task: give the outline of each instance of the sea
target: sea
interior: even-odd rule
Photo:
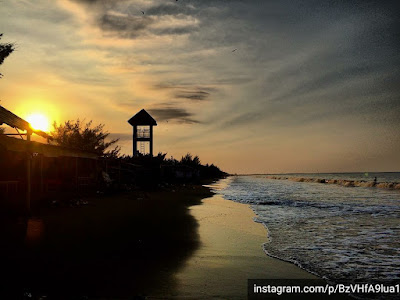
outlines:
[[[400,284],[400,172],[394,173],[364,173],[296,174],[231,176],[213,185],[213,191],[221,195],[226,199],[250,205],[256,215],[255,221],[263,224],[267,229],[266,243],[262,246],[267,255],[292,263],[334,284],[341,283]]]

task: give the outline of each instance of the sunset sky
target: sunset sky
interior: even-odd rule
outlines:
[[[1,64],[0,71],[4,77],[0,79],[0,104],[25,119],[35,112],[58,122],[79,118],[105,124],[112,137],[119,138],[123,153],[132,154],[132,128],[126,121],[144,107],[156,120],[154,152],[162,152],[179,159],[188,152],[200,156],[202,163],[214,163],[226,172],[237,173],[329,172],[358,171],[400,171],[400,11],[398,1],[311,1],[159,0],[0,0],[0,33],[4,34],[1,42],[13,42],[17,49]]]

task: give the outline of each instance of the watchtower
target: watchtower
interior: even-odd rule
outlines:
[[[148,153],[153,157],[153,126],[157,126],[156,122],[150,115],[146,110],[143,109],[140,111],[130,119],[128,121],[129,124],[133,126],[133,156],[138,156],[139,153],[144,154]],[[139,151],[138,148],[138,142],[139,144]]]

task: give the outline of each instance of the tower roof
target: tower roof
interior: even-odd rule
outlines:
[[[133,126],[136,125],[150,125],[157,126],[157,124],[156,122],[146,110],[143,109],[140,111],[131,118],[127,122]]]

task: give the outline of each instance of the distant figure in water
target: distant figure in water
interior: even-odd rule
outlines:
[[[374,177],[374,185],[378,184],[377,183],[377,177]]]

